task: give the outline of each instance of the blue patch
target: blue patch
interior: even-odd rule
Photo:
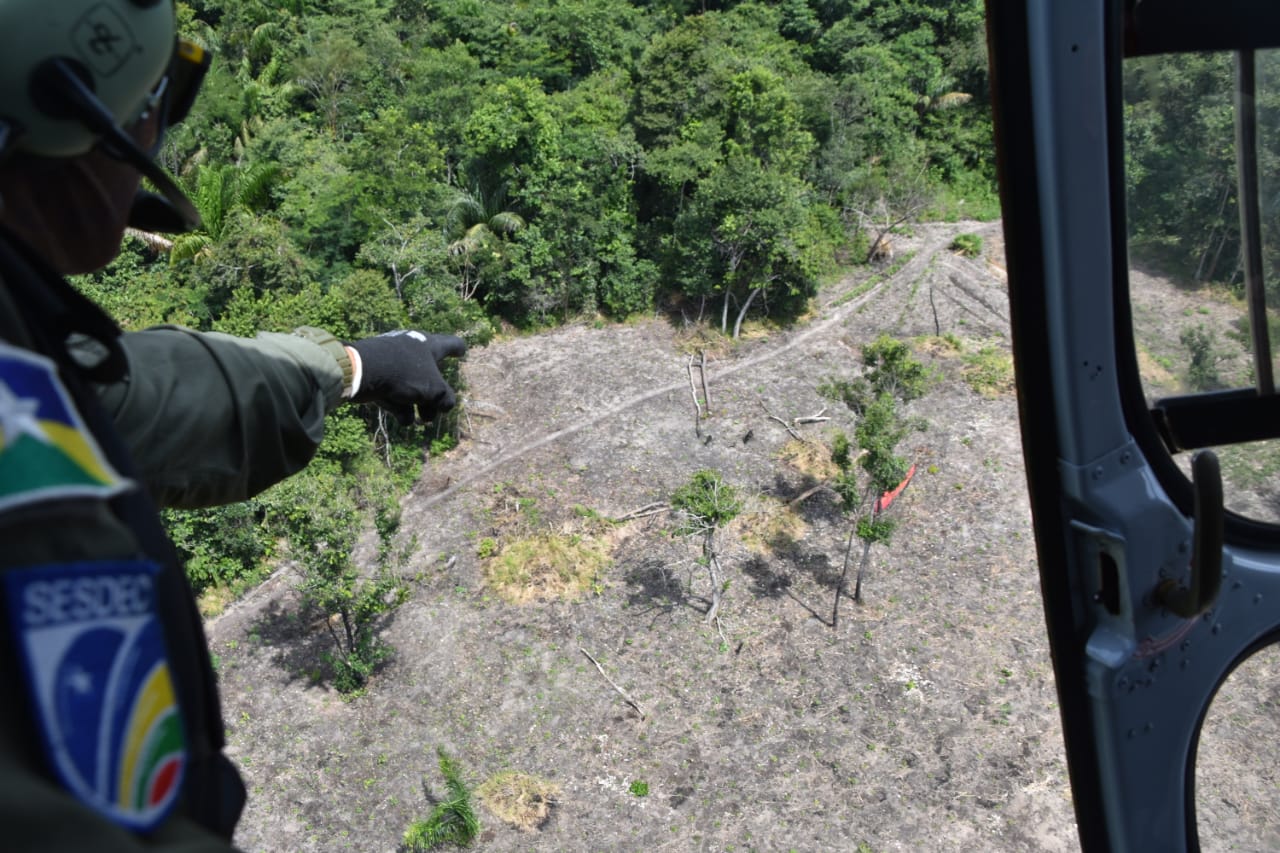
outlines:
[[[82,802],[128,829],[145,832],[158,826],[177,800],[188,758],[183,726],[155,604],[156,565],[138,561],[103,561],[4,571],[9,620],[26,676],[28,698],[40,726],[47,758],[66,788]]]

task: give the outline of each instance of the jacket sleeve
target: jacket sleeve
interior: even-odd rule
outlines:
[[[342,344],[319,330],[303,328],[296,334],[263,333],[250,340],[217,333],[200,333],[176,327],[158,327],[123,335],[122,343],[129,366],[126,380],[99,388],[100,396],[136,462],[139,477],[160,506],[189,508],[211,506],[247,499],[306,466],[323,436],[324,416],[338,405],[350,380],[351,365]]]

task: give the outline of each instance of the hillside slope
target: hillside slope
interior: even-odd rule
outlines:
[[[394,850],[410,821],[431,811],[423,790],[445,794],[435,763],[437,746],[458,760],[473,785],[506,768],[545,777],[561,788],[549,820],[535,833],[520,832],[482,809],[483,850],[980,850],[1071,850],[1077,845],[1038,589],[1014,399],[1009,392],[983,397],[964,380],[965,356],[1009,349],[999,224],[923,225],[897,242],[898,264],[865,273],[880,282],[846,280],[824,292],[818,316],[802,327],[706,351],[711,415],[696,427],[688,361],[700,338],[662,318],[602,329],[578,326],[495,344],[468,356],[466,439],[429,468],[404,505],[402,528],[416,536],[412,597],[384,626],[398,653],[359,700],[345,702],[310,678],[328,639],[321,623],[300,618],[287,569],[209,626],[222,675],[233,756],[243,767],[252,798],[237,841],[250,850]],[[835,629],[830,620],[849,527],[833,495],[822,489],[784,508],[817,482],[780,455],[789,443],[821,459],[832,428],[853,429],[853,415],[816,393],[824,379],[857,375],[860,347],[882,332],[913,341],[939,379],[908,411],[928,424],[901,445],[920,472],[893,511],[901,522],[892,544],[872,549],[863,605],[844,599]],[[713,468],[751,497],[749,517],[725,536],[728,583],[720,630],[704,621],[710,590],[693,543],[669,536],[670,518],[660,511],[610,529],[611,563],[580,602],[506,604],[485,585],[480,552],[542,530],[594,535],[590,513],[616,518],[663,501],[699,468]],[[981,233],[986,257],[966,259],[947,250],[955,233]],[[793,426],[803,446],[779,422],[818,414],[831,420]]]

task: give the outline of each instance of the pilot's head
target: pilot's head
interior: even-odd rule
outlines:
[[[167,130],[188,112],[209,63],[208,53],[196,45],[177,40],[174,0],[0,0],[0,221],[59,271],[70,275],[99,268],[116,255],[124,227],[131,222],[148,230],[179,231],[197,226],[200,220],[191,202],[153,160]],[[146,176],[162,195],[138,194],[140,177]]]

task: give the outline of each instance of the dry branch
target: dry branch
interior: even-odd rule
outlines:
[[[789,508],[794,507],[820,490],[829,486],[829,481],[824,481],[815,485],[789,500],[785,505]]]
[[[706,375],[706,358],[705,351],[699,349],[700,363],[700,375],[703,392],[703,400],[706,410],[706,416],[710,418],[711,412],[711,408],[709,390]]]
[[[796,431],[792,425],[772,413],[764,403],[763,400],[759,400],[761,408],[765,411],[769,418],[777,422],[785,428],[792,437],[799,441],[804,440]]]
[[[803,424],[818,423],[829,421],[831,417],[825,416],[825,407],[814,415],[797,417],[788,422],[772,413],[764,403],[763,400],[759,400],[760,405],[769,417],[784,427],[792,437],[798,440],[804,440],[796,431],[795,427]]]
[[[617,523],[658,514],[669,511],[671,506],[663,502],[657,502],[646,505],[621,516],[609,519]]]
[[[608,682],[627,704],[637,712],[643,721],[647,716],[638,703],[635,701],[612,680],[605,672],[599,661],[585,649],[580,647],[580,651],[594,664],[604,679]]]
[[[797,426],[805,424],[826,422],[830,420],[830,417],[825,415],[826,408],[825,407],[814,415],[793,418],[792,423]]]
[[[695,434],[700,438],[702,434],[701,429],[701,421],[704,416],[701,402],[698,399],[696,386],[692,374],[694,363],[694,356],[690,355],[689,360],[686,367],[691,395],[695,409]]]

